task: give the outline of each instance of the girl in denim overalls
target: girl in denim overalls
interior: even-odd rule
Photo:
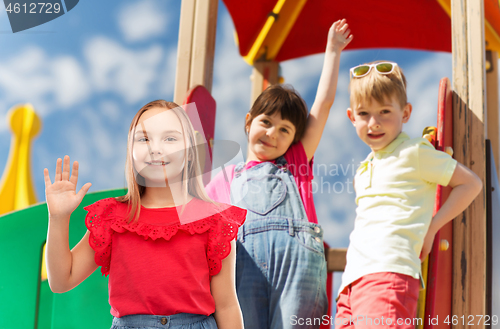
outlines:
[[[324,63],[316,98],[308,118],[305,103],[294,90],[280,86],[271,86],[259,96],[246,116],[245,128],[248,135],[248,162],[228,167],[216,176],[207,187],[207,192],[213,200],[237,205],[248,210],[245,223],[238,231],[236,271],[236,288],[246,328],[318,328],[328,306],[326,294],[326,265],[323,246],[323,231],[317,222],[311,190],[313,156],[318,145],[332,104],[334,100],[341,52],[353,38],[344,19],[334,23],[329,31]]]

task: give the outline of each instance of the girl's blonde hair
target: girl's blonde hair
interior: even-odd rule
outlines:
[[[134,167],[133,154],[132,156],[135,130],[141,116],[148,110],[154,108],[162,108],[173,111],[180,121],[184,138],[184,159],[187,159],[187,166],[184,166],[182,177],[183,189],[185,193],[184,197],[186,201],[188,194],[201,200],[213,203],[205,191],[202,179],[202,173],[198,154],[197,147],[206,147],[203,145],[196,145],[195,131],[186,112],[174,102],[168,102],[164,100],[155,100],[143,106],[134,117],[129,128],[127,148],[127,155],[125,172],[128,190],[126,195],[115,198],[120,202],[128,203],[129,209],[129,221],[137,221],[140,214],[141,202],[141,198],[147,187],[138,184],[136,177],[138,174]]]

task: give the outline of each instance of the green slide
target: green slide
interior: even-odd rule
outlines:
[[[41,281],[40,276],[43,246],[46,240],[48,219],[47,207],[45,203],[40,203],[22,210],[8,213],[0,217],[0,329],[22,329],[26,328],[49,329],[91,329],[110,328],[112,319],[108,302],[107,278],[101,276],[100,269],[96,270],[93,274],[82,283],[71,291],[61,294],[55,294],[51,292],[47,281]],[[86,231],[84,220],[86,215],[84,207],[104,198],[120,196],[127,192],[123,189],[87,193],[80,206],[72,213],[69,231],[69,243],[71,248],[82,238]]]

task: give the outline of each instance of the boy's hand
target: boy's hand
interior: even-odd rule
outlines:
[[[71,177],[70,174],[70,160],[69,156],[64,156],[64,166],[61,159],[57,160],[54,183],[51,183],[48,170],[46,167],[44,171],[45,189],[47,206],[49,211],[49,217],[53,219],[56,218],[68,218],[71,214],[78,206],[89,189],[92,183],[85,184],[77,194],[76,192],[76,188],[78,177],[78,162],[74,161]]]
[[[327,50],[336,51],[341,51],[353,40],[353,35],[350,35],[350,29],[348,29],[348,24],[346,23],[346,19],[342,19],[335,22],[331,27],[328,34]]]
[[[421,251],[420,258],[421,262],[425,261],[425,260],[430,253],[432,249],[435,236],[435,233],[434,233],[429,230],[426,235],[423,242],[423,246]]]
[[[432,219],[427,233],[425,237],[421,253],[420,259],[424,261],[431,250],[435,234],[447,223],[457,216],[467,208],[482,190],[482,181],[473,171],[458,162],[449,183],[449,184],[453,189],[447,199]]]

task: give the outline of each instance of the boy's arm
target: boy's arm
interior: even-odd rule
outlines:
[[[327,45],[325,53],[324,63],[321,75],[315,100],[310,112],[308,118],[304,135],[301,139],[308,161],[312,159],[319,143],[329,114],[330,109],[334,101],[337,84],[341,51],[350,43],[353,38],[347,24],[345,19],[336,22],[332,25],[329,31]]]
[[[449,184],[453,188],[447,200],[433,218],[425,238],[420,257],[422,261],[427,257],[431,250],[435,234],[446,224],[465,210],[482,190],[482,181],[477,175],[468,168],[458,162]]]

